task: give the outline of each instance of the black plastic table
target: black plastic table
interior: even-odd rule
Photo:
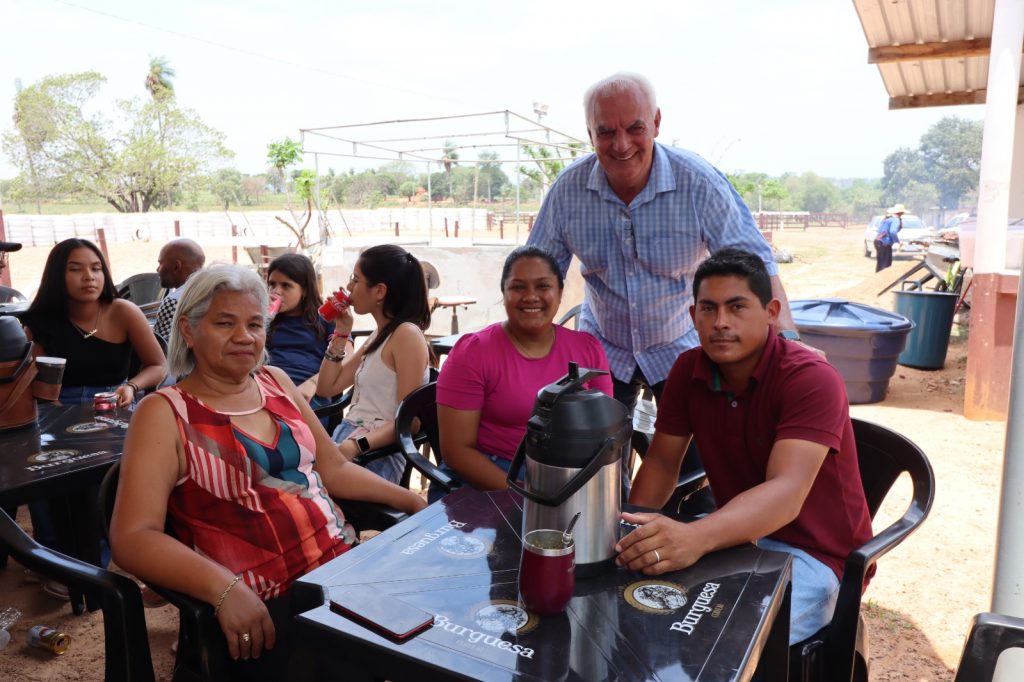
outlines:
[[[788,663],[790,557],[748,545],[708,555],[692,567],[652,578],[615,567],[596,577],[577,580],[574,596],[565,614],[542,618],[524,609],[518,599],[517,575],[520,556],[521,498],[513,492],[484,493],[465,487],[299,580],[294,587],[296,601],[319,603],[334,589],[357,590],[367,584],[435,614],[433,627],[404,643],[394,642],[322,606],[298,615],[292,635],[296,679],[321,679],[355,664],[374,676],[391,680],[716,680],[748,680],[759,667],[766,680],[786,680]]]
[[[468,332],[457,333],[447,336],[431,339],[430,344],[435,356],[439,358],[450,353],[455,344]]]
[[[100,562],[100,514],[97,497],[98,486],[106,472],[121,457],[130,411],[118,410],[107,417],[94,418],[91,404],[66,406],[46,403],[40,405],[37,426],[0,433],[0,506],[10,509],[35,500],[52,499],[55,503],[58,544],[54,549],[96,565]],[[74,611],[81,612],[82,604],[72,594]],[[97,606],[90,601],[89,608]]]

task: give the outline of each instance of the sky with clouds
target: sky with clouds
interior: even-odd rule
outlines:
[[[143,84],[151,56],[165,56],[177,73],[174,83],[179,103],[195,110],[206,123],[226,133],[228,146],[237,154],[230,164],[247,173],[265,169],[266,143],[311,127],[508,109],[532,118],[535,101],[549,105],[548,126],[585,138],[581,98],[589,84],[622,69],[645,74],[655,84],[662,113],[661,141],[697,151],[727,172],[758,171],[773,174],[810,171],[833,178],[881,177],[883,157],[901,146],[914,147],[928,127],[947,114],[982,120],[983,106],[888,111],[886,93],[876,67],[866,64],[867,45],[852,2],[840,0],[679,0],[627,3],[598,0],[519,0],[515,3],[313,0],[298,3],[222,0],[162,2],[110,0],[0,0],[0,131],[10,130],[16,78],[28,85],[49,74],[96,70],[108,78],[96,104],[109,108],[119,98],[147,97]],[[360,164],[340,158],[320,163],[341,170]],[[17,172],[0,153],[0,178]],[[447,129],[458,134],[458,122]]]

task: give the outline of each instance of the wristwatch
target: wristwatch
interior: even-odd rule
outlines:
[[[355,439],[358,448],[360,453],[365,453],[370,451],[371,447],[367,437],[365,436],[360,436]]]
[[[799,333],[795,330],[783,330],[778,333],[778,335],[780,338],[791,341],[800,341],[801,339]]]

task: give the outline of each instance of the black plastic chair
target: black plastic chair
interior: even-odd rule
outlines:
[[[931,465],[922,450],[904,436],[883,426],[852,418],[859,461],[859,469],[870,515],[874,517],[893,484],[905,472],[910,475],[913,487],[912,499],[904,515],[863,545],[851,552],[846,561],[835,610],[831,622],[809,638],[792,646],[790,656],[790,680],[838,682],[853,680],[867,682],[868,675],[867,637],[860,614],[861,599],[866,575],[879,559],[904,540],[924,522],[934,501],[935,481]]]
[[[967,637],[954,682],[987,682],[992,679],[1000,654],[1008,648],[1024,648],[1024,618],[1013,617],[992,613],[981,613],[974,617],[971,629]]]
[[[147,272],[130,276],[115,287],[118,297],[131,301],[139,306],[159,300],[161,289],[160,279],[158,274],[154,272]]]
[[[437,415],[436,390],[436,381],[432,381],[409,394],[399,407],[396,419],[396,432],[401,451],[408,464],[417,470],[434,485],[438,486],[447,494],[461,485],[438,468],[443,462]],[[424,444],[429,444],[432,452],[437,461],[437,466],[421,453],[419,449]],[[419,434],[412,433],[412,422],[419,419]]]
[[[67,556],[40,545],[23,531],[11,516],[0,509],[0,541],[9,552],[22,566],[65,584],[98,593],[103,614],[105,671],[104,678],[107,682],[124,681],[152,681],[154,676],[140,590],[133,580]]]
[[[173,680],[199,679],[205,682],[217,682],[230,678],[230,656],[226,641],[211,605],[188,595],[149,583],[148,587],[179,609],[179,636]],[[406,519],[408,515],[392,508],[375,503],[334,498],[345,517],[357,531],[368,530],[382,531]],[[104,532],[109,542],[109,526],[113,512],[118,484],[120,463],[116,463],[106,474],[100,486],[99,495],[101,509],[104,515]],[[314,608],[320,604],[306,604],[304,609]],[[173,535],[168,524],[166,533]]]
[[[28,299],[19,291],[10,287],[0,285],[0,303],[24,302]]]
[[[573,330],[578,330],[579,322],[582,304],[577,304],[563,315],[556,323],[561,326],[569,326],[570,322]]]
[[[339,398],[327,405],[314,409],[314,413],[319,419],[328,418],[328,432],[332,432],[343,417],[343,411],[350,405],[353,391],[349,389]],[[402,450],[400,442],[396,439],[395,443],[368,451],[357,456],[353,461],[363,466],[384,457],[400,453]],[[427,443],[427,434],[421,430],[417,433],[411,435],[417,447]],[[407,465],[399,484],[408,488],[412,467]],[[429,366],[429,382],[436,382],[439,373],[437,369]],[[399,431],[398,420],[402,410],[401,402],[396,413],[396,435]],[[412,419],[408,420],[411,429]],[[422,387],[413,390],[414,393]]]
[[[140,358],[134,350],[132,350],[127,377],[130,378],[134,376],[141,370],[142,362]],[[153,332],[166,360],[168,352],[168,342],[162,335]],[[144,389],[136,396],[137,400],[146,395],[149,391]],[[164,380],[156,388],[162,387],[167,381],[168,377],[165,375]]]

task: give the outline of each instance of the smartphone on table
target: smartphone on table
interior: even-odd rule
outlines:
[[[354,585],[330,588],[330,606],[331,610],[379,633],[400,641],[412,637],[432,626],[434,615],[416,606],[368,585]]]

